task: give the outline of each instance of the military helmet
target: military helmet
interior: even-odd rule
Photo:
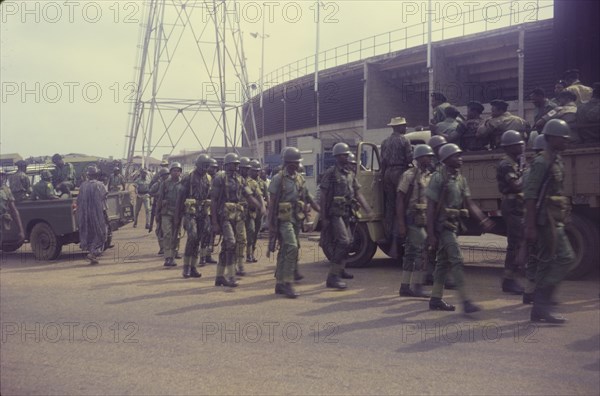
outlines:
[[[87,175],[92,176],[96,175],[99,173],[100,173],[98,168],[94,165],[89,165],[91,166],[88,166],[86,171]]]
[[[456,144],[448,143],[441,147],[440,151],[439,152],[439,157],[440,161],[444,161],[453,155],[458,153],[462,153],[462,151]]]
[[[501,144],[500,142],[501,147],[504,147],[514,145],[523,144],[525,143],[520,133],[514,130],[508,130],[503,133],[501,137]]]
[[[250,158],[246,157],[241,157],[239,161],[240,163],[239,167],[242,168],[249,168],[251,167],[250,162]]]
[[[447,144],[447,141],[444,136],[440,135],[433,135],[429,140],[427,144],[433,149],[434,149],[443,145]]]
[[[44,180],[48,180],[52,178],[51,172],[47,170],[43,170],[40,175],[43,181]]]
[[[357,164],[356,157],[353,153],[349,153],[348,158],[348,162],[352,164]]]
[[[169,170],[165,169],[167,168],[161,167],[158,171],[158,175],[161,176],[169,174]]]
[[[171,172],[173,169],[178,168],[181,172],[183,169],[181,165],[179,162],[174,162],[170,164],[169,168],[169,172]]]
[[[119,167],[115,167],[114,166],[113,171],[120,171],[120,168]]]
[[[240,162],[240,158],[238,154],[234,153],[227,153],[224,158],[223,164],[226,165],[232,163],[239,164]]]
[[[414,151],[413,156],[415,159],[421,157],[431,155],[429,156],[433,156],[435,155],[432,149],[429,145],[424,144],[420,144],[415,147]]]
[[[543,134],[539,134],[535,139],[533,145],[533,149],[536,150],[545,150],[546,148],[546,142],[545,138]]]
[[[202,168],[203,166],[203,165],[211,163],[210,162],[210,156],[207,154],[200,154],[196,160],[195,165],[197,166],[195,167]]]
[[[299,149],[295,147],[287,147],[283,153],[283,161],[286,162],[299,162],[302,160],[302,156]]]
[[[348,144],[342,142],[338,142],[340,143],[335,144],[332,151],[334,156],[349,154],[351,153]]]
[[[546,123],[543,129],[542,134],[549,136],[557,136],[565,138],[569,138],[570,134],[570,128],[567,123],[563,120],[557,119],[552,119]]]
[[[260,163],[258,160],[254,159],[250,161],[250,165],[251,169],[258,170],[258,172],[261,168]]]
[[[210,158],[209,161],[209,167],[218,167],[218,163],[216,159]]]

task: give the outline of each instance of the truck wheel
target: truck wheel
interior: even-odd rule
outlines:
[[[23,242],[19,243],[5,243],[1,246],[0,250],[1,250],[4,252],[13,252],[19,249],[23,244]]]
[[[365,223],[358,223],[354,232],[354,239],[346,264],[347,267],[356,268],[368,266],[377,249],[376,243],[371,240],[369,236],[368,229]],[[326,243],[323,247],[323,251],[328,260],[332,261],[333,251],[330,251],[331,246]]]
[[[387,243],[383,244],[379,244],[379,248],[389,257],[394,259],[398,259],[398,263],[402,266],[402,258],[404,255],[404,245],[402,245],[398,244],[396,254],[394,255],[392,251],[392,244],[390,243]]]
[[[32,230],[30,236],[30,241],[33,254],[36,260],[54,260],[61,254],[62,245],[50,226],[46,223],[41,222],[35,225]]]
[[[565,232],[571,243],[575,256],[575,262],[567,275],[567,279],[572,280],[579,279],[589,273],[593,268],[598,266],[600,244],[599,239],[598,227],[590,221],[577,214],[573,214],[571,223],[565,228]]]

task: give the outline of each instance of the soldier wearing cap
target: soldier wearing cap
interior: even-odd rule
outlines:
[[[425,194],[427,198],[427,242],[430,248],[437,250],[437,263],[434,274],[434,283],[429,304],[431,310],[455,311],[455,307],[442,300],[444,285],[447,274],[451,269],[456,287],[463,304],[464,313],[471,313],[481,310],[468,299],[465,289],[463,269],[463,259],[457,239],[458,234],[463,227],[463,219],[471,215],[477,218],[485,231],[490,231],[495,224],[470,200],[470,191],[465,177],[461,175],[460,170],[462,163],[461,150],[457,145],[448,143],[439,150],[439,157],[444,166],[433,174],[427,187]]]
[[[570,200],[564,196],[564,164],[560,155],[567,147],[569,139],[569,125],[562,120],[554,119],[547,122],[543,131],[546,142],[546,150],[536,157],[531,165],[524,189],[524,195],[526,207],[525,226],[525,238],[529,244],[535,244],[535,250],[537,254],[537,265],[534,304],[531,313],[531,320],[552,323],[564,323],[565,319],[554,315],[551,311],[551,304],[556,288],[565,276],[573,262],[575,257],[570,243],[565,233],[564,228],[570,212]]]
[[[502,135],[501,145],[506,154],[497,167],[496,177],[499,191],[502,195],[501,210],[502,216],[506,225],[507,235],[507,247],[502,285],[502,291],[506,293],[523,294],[523,289],[516,279],[518,268],[517,256],[523,242],[524,201],[522,192],[523,188],[523,175],[525,166],[524,149],[525,143],[519,132],[509,130]]]
[[[56,195],[53,187],[51,182],[52,178],[50,171],[46,170],[41,172],[41,180],[34,185],[31,197],[32,200],[44,200],[59,199]]]
[[[412,154],[412,147],[409,141],[404,135],[406,131],[406,120],[402,117],[397,117],[392,119],[388,125],[393,128],[392,134],[382,142],[381,147],[382,160],[381,167],[381,174],[383,175],[384,197],[384,211],[385,215],[384,224],[384,229],[387,240],[391,242],[393,238],[397,237],[395,229],[396,222],[394,222],[396,197],[396,188],[402,174],[411,164],[413,159]]]
[[[356,179],[354,173],[349,171],[347,167],[348,157],[350,153],[349,146],[345,143],[337,143],[333,148],[333,154],[336,160],[335,165],[331,167],[324,173],[320,183],[320,202],[322,227],[320,243],[329,245],[328,250],[333,252],[326,284],[328,288],[346,289],[348,285],[340,279],[352,279],[354,276],[345,271],[346,260],[352,243],[353,238],[350,227],[350,217],[352,213],[354,202],[358,203],[365,211],[368,217],[372,214],[371,208],[360,191],[361,186]]]
[[[125,191],[125,185],[125,179],[121,172],[119,167],[113,167],[113,173],[108,178],[107,186],[109,192]]]
[[[424,276],[423,248],[425,250],[426,230],[426,200],[425,193],[431,174],[430,168],[434,153],[429,145],[420,144],[415,147],[414,157],[418,165],[406,171],[402,176],[398,185],[397,210],[396,216],[398,223],[399,235],[402,239],[406,238],[403,262],[402,280],[399,292],[400,296],[421,297],[430,297],[422,291]]]
[[[579,79],[579,75],[580,73],[578,69],[570,69],[565,72],[564,77],[564,81],[566,82],[566,86],[565,90],[570,92],[574,94],[576,99],[574,100],[577,106],[587,102],[591,99],[592,95],[592,88],[584,85],[582,83]]]
[[[136,196],[136,202],[134,214],[134,221],[133,228],[137,227],[138,220],[140,211],[143,204],[145,211],[145,220],[146,224],[144,228],[149,229],[150,215],[150,197],[149,192],[151,183],[151,179],[146,169],[142,168],[138,177],[133,184],[135,190]]]
[[[445,120],[446,117],[445,110],[450,104],[447,99],[446,96],[439,92],[433,92],[430,94],[431,100],[431,106],[433,109],[433,117],[430,121],[430,129],[432,133],[437,133],[435,126],[439,123]]]
[[[552,119],[559,119],[565,121],[569,126],[571,131],[570,136],[571,140],[576,143],[580,142],[578,133],[577,132],[577,115],[578,109],[575,102],[576,96],[574,93],[568,90],[564,90],[557,95],[558,106],[551,110],[540,118],[536,123],[534,127],[537,130],[542,130],[545,124]]]
[[[160,219],[160,223],[163,239],[163,246],[165,259],[164,263],[164,267],[173,267],[177,265],[175,261],[180,238],[179,233],[181,221],[181,179],[182,167],[180,163],[174,161],[169,168],[169,177],[160,186],[157,201],[156,214]]]
[[[459,144],[460,140],[458,129],[462,122],[462,119],[459,123],[458,118],[460,115],[460,113],[456,107],[452,106],[447,106],[444,110],[445,115],[445,119],[437,124],[435,130],[435,134],[443,136],[446,138],[447,142],[452,143]]]
[[[200,154],[195,163],[195,169],[184,177],[181,182],[181,199],[182,203],[180,216],[184,217],[184,227],[187,233],[187,238],[183,260],[183,270],[182,277],[187,278],[193,277],[198,279],[202,275],[196,270],[199,263],[199,253],[200,249],[206,249],[211,239],[211,234],[209,226],[210,220],[210,188],[211,182],[210,177],[207,172],[210,165],[210,157],[206,154]]]
[[[17,172],[9,176],[8,179],[11,191],[14,197],[15,201],[22,201],[28,199],[32,191],[31,188],[31,182],[29,178],[26,174],[27,165],[26,161],[20,160],[16,162]]]
[[[15,200],[9,187],[5,185],[5,175],[4,170],[0,167],[0,246],[2,245],[4,232],[7,231],[16,226],[18,228],[17,237],[18,238],[17,243],[21,243],[25,237],[24,230],[19,213],[15,204]]]
[[[493,149],[500,147],[500,141],[502,134],[508,130],[515,130],[524,136],[529,132],[530,126],[525,120],[508,112],[508,102],[499,99],[491,101],[491,110],[492,118],[486,120],[484,124],[478,128],[477,134],[477,138],[490,141],[490,147]]]
[[[59,190],[62,185],[66,186],[69,190],[73,190],[75,187],[75,173],[73,165],[69,163],[65,163],[62,156],[57,153],[52,156],[52,162],[55,164],[55,168],[52,172],[52,182],[55,189]]]
[[[151,218],[150,225],[148,232],[152,232],[153,226],[153,222],[156,222],[155,233],[159,246],[158,256],[164,254],[163,237],[161,228],[160,223],[160,218],[157,214],[157,210],[158,198],[160,190],[162,185],[168,178],[170,174],[168,168],[161,167],[157,173],[158,179],[150,186],[149,194],[152,198]]]
[[[472,101],[467,104],[467,119],[462,123],[460,123],[458,127],[459,143],[457,143],[461,149],[468,151],[476,151],[485,150],[485,144],[481,142],[481,140],[477,138],[477,131],[484,121],[481,115],[485,107],[480,102]]]
[[[593,91],[592,98],[587,102],[578,107],[577,114],[577,123],[579,138],[582,143],[591,143],[596,144],[600,143],[600,82],[593,83]]]
[[[269,215],[268,219],[270,238],[272,242],[274,237],[280,241],[280,247],[277,257],[276,282],[275,293],[284,295],[288,298],[294,298],[298,296],[293,287],[292,282],[300,279],[297,267],[298,263],[299,235],[305,214],[305,205],[309,204],[318,211],[320,206],[315,203],[305,186],[305,179],[298,171],[302,157],[300,151],[294,147],[288,147],[282,153],[284,166],[281,172],[274,176],[269,187],[270,201],[272,205],[269,209]],[[272,250],[272,246],[268,247]]]
[[[98,258],[104,250],[109,236],[107,209],[107,199],[108,192],[105,185],[98,180],[100,173],[99,169],[95,166],[88,166],[87,171],[87,179],[81,184],[77,198],[76,211],[78,219],[79,236],[81,249],[89,252],[87,258],[91,264],[98,264]]]
[[[254,263],[258,261],[255,256],[256,246],[259,231],[261,230],[262,217],[255,207],[250,207],[246,221],[247,246],[246,251],[246,261],[250,263]],[[253,191],[253,195],[258,199],[262,199],[264,203],[268,200],[265,195],[267,189],[258,176],[261,168],[258,160],[250,160],[250,168],[248,172],[247,183],[248,187]]]
[[[246,202],[262,210],[262,203],[257,201],[238,173],[240,158],[236,153],[228,153],[224,158],[223,166],[224,171],[216,174],[212,182],[211,197],[211,215],[212,229],[215,234],[221,234],[223,238],[217,268],[217,275],[215,279],[215,286],[238,287],[235,277],[235,267],[240,249],[243,257],[243,252],[241,243],[243,239],[245,248],[245,234],[244,211],[248,206],[241,204]]]

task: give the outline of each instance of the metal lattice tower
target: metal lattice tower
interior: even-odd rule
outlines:
[[[249,111],[243,114],[242,105],[250,99],[257,85],[249,83],[245,63],[242,35],[239,25],[239,10],[237,1],[225,0],[148,0],[145,4],[145,24],[141,25],[136,74],[137,85],[135,90],[126,140],[127,160],[130,164],[134,156],[142,155],[144,165],[150,156],[158,151],[171,154],[185,137],[193,136],[200,149],[206,149],[199,136],[206,137],[212,133],[208,145],[212,145],[215,138],[222,136],[223,144],[235,151],[245,139],[253,147],[255,157],[262,161],[257,145],[256,123],[252,106],[248,106]]]

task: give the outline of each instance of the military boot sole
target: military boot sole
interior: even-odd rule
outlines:
[[[547,313],[539,313],[534,310],[532,310],[530,317],[530,321],[535,322],[553,324],[563,324],[567,322],[566,318],[559,316],[555,316],[551,314]]]

